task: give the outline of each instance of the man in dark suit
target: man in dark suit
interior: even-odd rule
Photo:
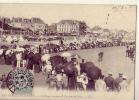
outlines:
[[[4,73],[0,79],[1,83],[2,81],[1,85],[1,89],[5,89],[7,87],[6,80],[6,75]]]
[[[120,91],[120,85],[119,85],[123,80],[123,73],[119,73],[119,77],[116,78],[114,82],[115,90]]]
[[[114,89],[114,79],[112,73],[113,72],[109,72],[107,77],[105,77],[104,82],[105,80],[107,90],[109,91],[113,91]]]
[[[82,75],[83,71],[81,70],[84,70],[83,67],[84,69],[85,59],[82,59],[82,62],[80,64],[81,72],[80,72]]]

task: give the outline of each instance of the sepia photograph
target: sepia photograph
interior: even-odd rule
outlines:
[[[0,97],[6,98],[21,97],[33,97],[35,98],[40,97],[52,99],[59,99],[59,100],[67,98],[70,99],[103,100],[134,100],[135,82],[136,44],[136,39],[137,5],[115,5],[111,4],[107,5],[101,4],[35,4],[0,4]]]

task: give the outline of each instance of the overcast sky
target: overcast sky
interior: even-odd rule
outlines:
[[[11,17],[12,19],[13,15],[15,17],[24,17],[28,18],[35,17],[40,17],[46,23],[50,25],[50,24],[55,23],[63,19],[74,19],[84,21],[86,22],[88,26],[92,28],[93,27],[96,25],[98,25],[104,28],[115,29],[123,29],[129,31],[133,31],[135,30],[136,22],[136,6],[123,6],[107,5],[103,6],[105,5],[55,5],[37,4],[0,4],[0,16]],[[107,18],[108,20],[107,25],[106,22]],[[109,15],[109,16],[106,15],[110,14]]]

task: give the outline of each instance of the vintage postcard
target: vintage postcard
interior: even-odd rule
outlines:
[[[134,95],[135,87],[134,83],[135,79],[135,73],[136,37],[137,5],[97,5],[93,4],[87,5],[81,5],[77,4],[73,5],[69,4],[0,4],[0,98],[10,99],[14,98],[19,99],[31,98],[44,99],[65,99],[106,100],[134,100]]]

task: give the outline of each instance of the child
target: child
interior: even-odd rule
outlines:
[[[86,87],[88,83],[88,76],[87,78],[86,73],[84,73],[78,76],[77,77],[77,86],[80,90],[84,89],[82,90],[86,90]]]
[[[4,89],[7,87],[6,82],[6,75],[4,73],[0,79],[1,83],[2,81],[1,88]]]
[[[18,68],[22,67],[20,66],[21,64],[22,58],[22,54],[19,52],[16,53],[16,58],[17,62],[16,67]]]
[[[57,87],[57,90],[61,90],[62,88],[63,78],[62,73],[58,73],[56,76],[56,81],[57,85],[56,83]]]
[[[49,88],[52,89],[56,89],[56,72],[53,70],[51,75],[49,77],[47,81],[48,85],[49,83]]]

